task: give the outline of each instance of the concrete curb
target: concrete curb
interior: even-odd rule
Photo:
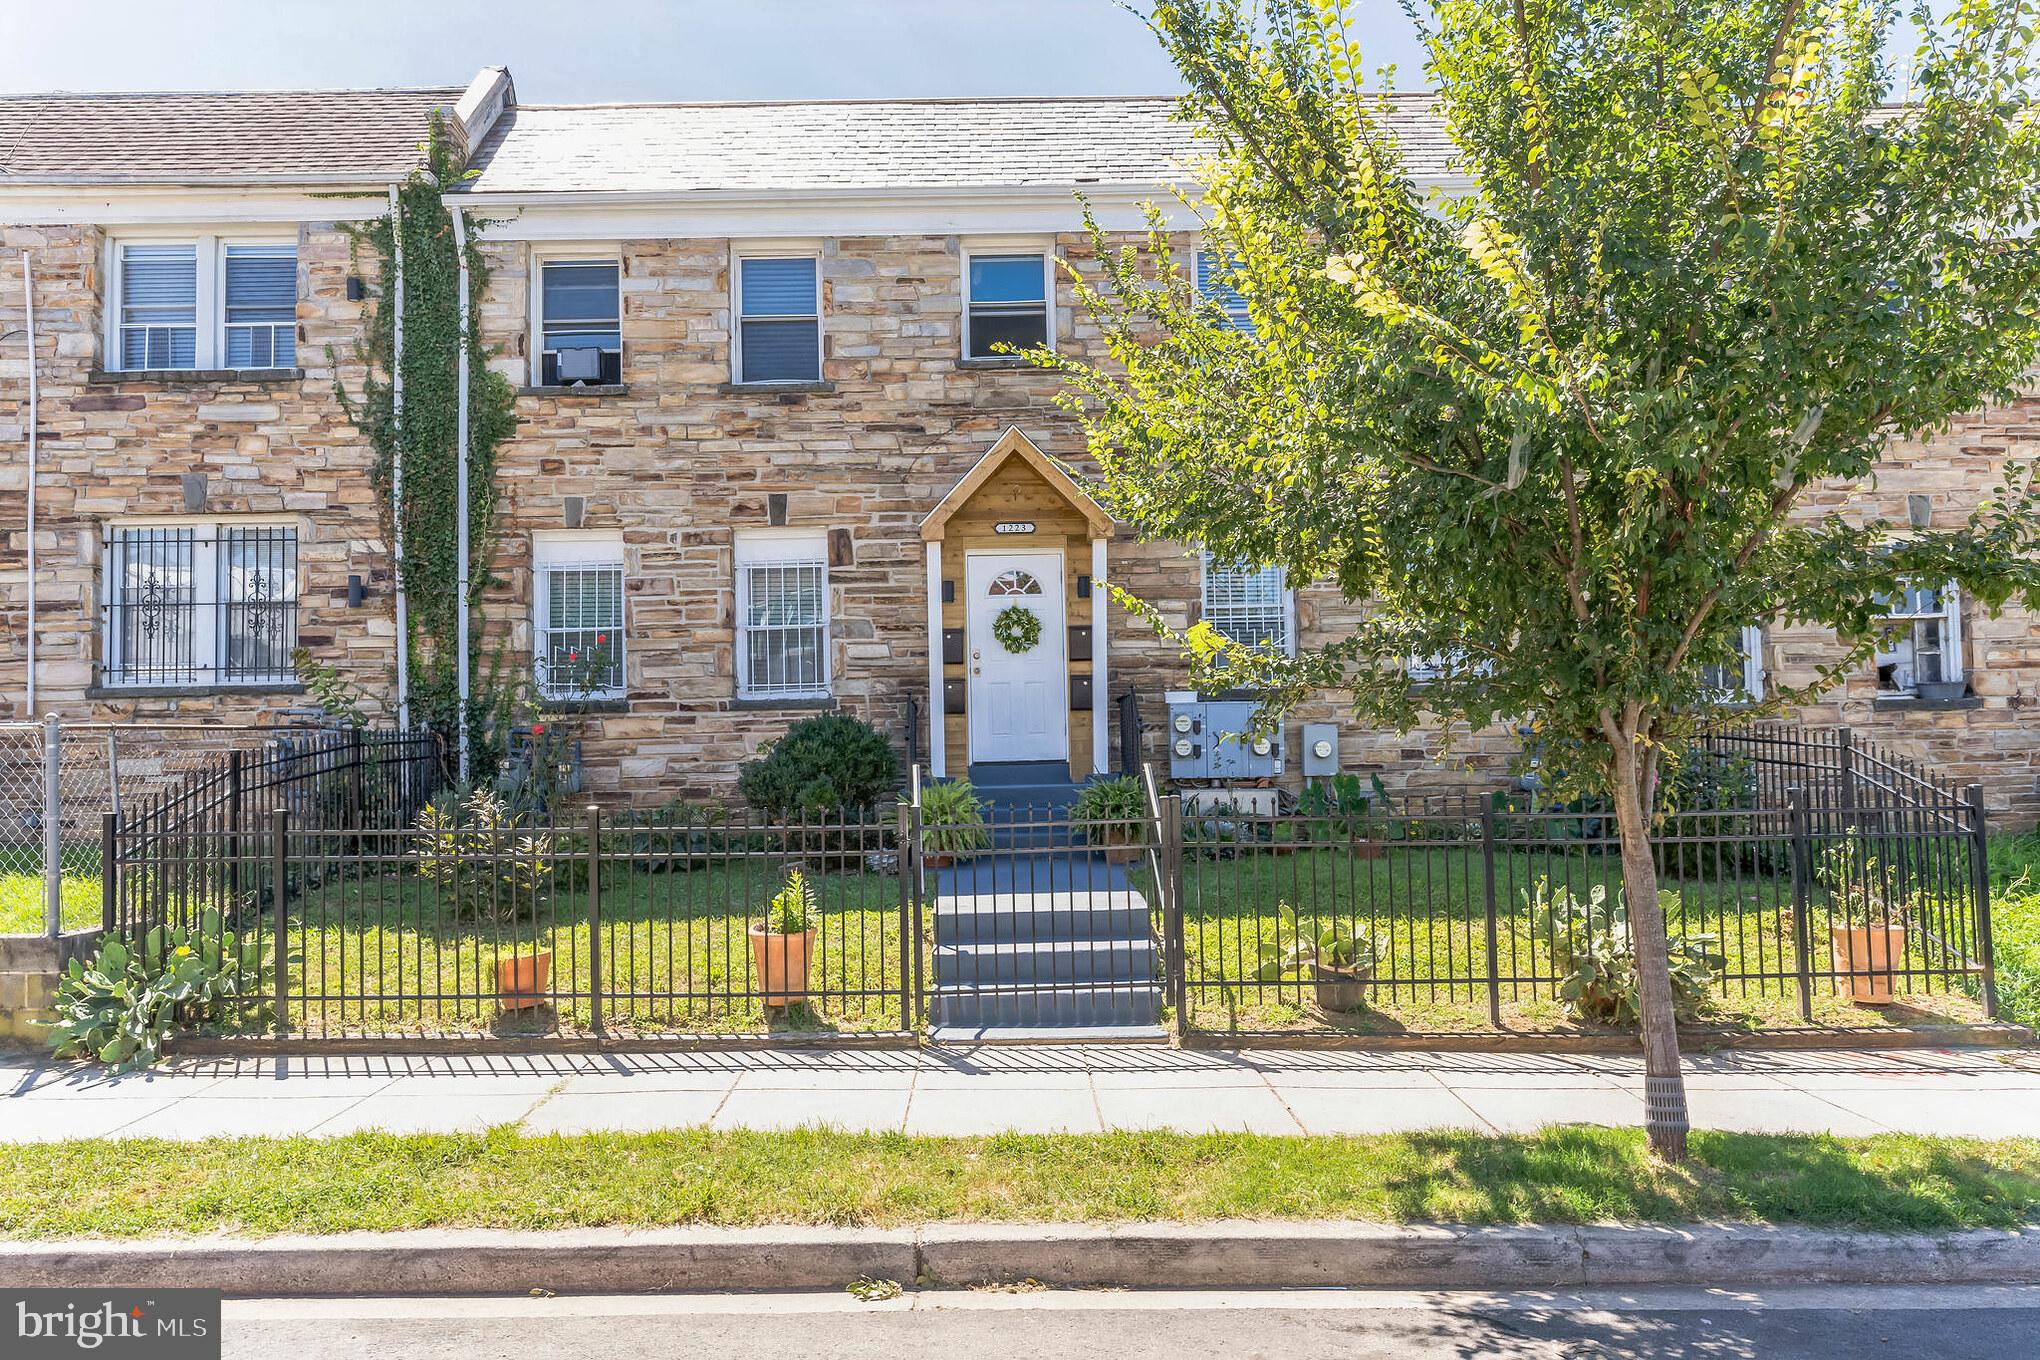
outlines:
[[[467,1229],[306,1237],[0,1243],[0,1275],[14,1287],[79,1286],[207,1287],[238,1295],[523,1293],[531,1289],[624,1293],[694,1290],[834,1288],[861,1276],[952,1285],[1025,1279],[1056,1285],[1112,1284],[1135,1288],[1265,1288],[1269,1287],[1526,1288],[1609,1285],[1746,1286],[1803,1283],[2040,1284],[2040,1228],[1894,1235],[1758,1225],[1484,1227],[1420,1224],[1218,1222],[1108,1225],[939,1225],[897,1230],[806,1228],[513,1231]]]

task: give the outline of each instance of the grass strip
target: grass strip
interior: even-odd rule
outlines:
[[[937,1138],[815,1130],[524,1135],[507,1128],[471,1135],[359,1134],[329,1139],[91,1140],[0,1147],[0,1234],[13,1238],[309,1233],[461,1226],[533,1229],[792,1223],[883,1227],[934,1222],[1108,1222],[1242,1218],[1525,1223],[1740,1221],[1902,1230],[2019,1226],[2040,1218],[2040,1139],[1966,1140],[1895,1135],[1855,1138],[1694,1133],[1690,1164],[1671,1169],[1651,1161],[1638,1131],[1573,1126],[1515,1138],[1444,1132],[1358,1137],[1293,1137],[1151,1133]]]

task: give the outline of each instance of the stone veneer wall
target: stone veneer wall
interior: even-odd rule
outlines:
[[[729,245],[719,238],[623,243],[623,393],[528,392],[518,398],[519,431],[502,449],[503,511],[483,654],[500,638],[520,657],[528,650],[532,532],[562,527],[565,497],[586,497],[586,528],[620,532],[628,560],[627,706],[585,717],[592,794],[650,802],[725,794],[734,768],[806,710],[735,701],[732,531],[768,525],[768,495],[786,494],[788,526],[838,530],[831,582],[836,703],[904,740],[907,696],[926,705],[925,573],[917,523],[1010,425],[1082,468],[1082,442],[1049,374],[960,362],[962,249],[954,236],[832,238],[823,245],[825,391],[783,392],[730,386]],[[45,479],[41,489],[43,694],[62,711],[107,716],[254,715],[302,700],[286,694],[108,700],[90,696],[100,526],[104,516],[182,513],[181,473],[207,473],[212,514],[289,512],[303,516],[301,639],[316,653],[379,685],[393,659],[388,567],[367,475],[371,452],[332,399],[332,348],[349,385],[361,305],[344,301],[348,243],[329,223],[301,231],[300,379],[282,384],[89,382],[99,352],[100,237],[94,230],[5,228],[0,256],[11,275],[19,248],[36,251]],[[2040,622],[2022,611],[1989,621],[1967,606],[1967,655],[1977,699],[1955,709],[1890,711],[1876,705],[1868,666],[1806,719],[1838,723],[1988,789],[1992,806],[2029,825],[2040,810],[2032,708],[2040,692]],[[1909,492],[1931,497],[1936,525],[1959,522],[1994,483],[2005,457],[2031,457],[2040,429],[2031,401],[1981,415],[1923,446],[1900,449],[1866,494],[1837,488],[1809,502],[1809,514],[1843,506],[1905,522]],[[1400,783],[1498,783],[1517,747],[1508,731],[1465,736],[1442,761],[1429,735],[1362,732],[1347,725],[1341,751],[1350,767]],[[22,459],[1,463],[0,717],[19,712],[23,681]],[[519,385],[529,382],[530,247],[506,240],[486,246],[495,275],[481,321],[498,366]],[[1183,683],[1180,658],[1114,609],[1106,706],[1131,684],[1143,697],[1150,759],[1161,760],[1162,693]],[[1111,575],[1182,626],[1194,617],[1200,590],[1196,558],[1180,545],[1137,545],[1122,537],[1111,546]],[[1779,625],[1766,640],[1770,672],[1789,681],[1808,675],[1835,646],[1816,631]],[[19,345],[0,341],[0,447],[20,448],[25,374]],[[1297,603],[1303,640],[1335,634],[1354,608],[1323,588],[1304,588]],[[1096,331],[1060,284],[1058,345],[1091,346]],[[20,327],[19,290],[0,290],[0,334]],[[1290,722],[1341,718],[1338,696],[1326,694]],[[1065,233],[1056,250],[1085,268],[1089,239]],[[369,605],[345,609],[347,574],[369,582]]]

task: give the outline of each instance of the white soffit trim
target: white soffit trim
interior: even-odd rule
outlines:
[[[128,187],[94,192],[56,191],[45,188],[0,186],[0,225],[172,225],[199,222],[218,224],[251,223],[293,223],[367,219],[388,211],[386,180],[341,191],[319,190],[300,183],[287,187],[242,190]]]

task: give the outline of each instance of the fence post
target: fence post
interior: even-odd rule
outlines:
[[[279,1037],[288,1032],[288,962],[287,887],[289,815],[287,808],[280,806],[272,811],[270,823],[271,859],[271,893],[273,906],[275,1031]]]
[[[242,884],[241,860],[244,850],[242,835],[244,824],[243,787],[243,751],[237,747],[229,751],[227,773],[229,889],[230,898],[238,908]]]
[[[1853,752],[1853,738],[1852,729],[1844,727],[1837,732],[1838,760],[1839,807],[1844,829],[1856,826],[1856,783]]]
[[[1187,988],[1183,904],[1183,872],[1184,846],[1181,793],[1171,793],[1160,799],[1162,839],[1160,865],[1164,881],[1164,950],[1165,988],[1174,1010],[1176,1035],[1180,1040],[1187,1032]]]
[[[44,721],[44,743],[42,815],[43,849],[43,884],[45,895],[45,930],[48,937],[55,938],[61,933],[62,896],[61,791],[61,721],[56,714],[48,714]]]
[[[101,815],[101,857],[100,870],[102,889],[102,933],[111,934],[116,930],[119,896],[119,874],[118,813],[106,812]]]
[[[1794,785],[1786,789],[1791,822],[1792,852],[1791,884],[1798,999],[1802,1021],[1810,1023],[1812,1019],[1812,943],[1809,916],[1809,905],[1812,871],[1812,845],[1807,793],[1804,785]]]
[[[1981,783],[1971,783],[1965,791],[1971,821],[1970,853],[1977,917],[1976,929],[1985,1017],[1994,1021],[1998,1015],[1998,1001],[1995,975],[1994,938],[1991,920],[1986,809]]]
[[[901,940],[901,972],[900,983],[901,1029],[907,1032],[915,1031],[918,1012],[917,998],[920,951],[920,938],[914,928],[913,889],[910,860],[913,829],[910,804],[904,797],[896,802],[896,846],[895,863],[899,902],[899,925]]]
[[[588,895],[587,925],[588,933],[590,992],[590,1026],[593,1033],[600,1038],[604,1033],[602,946],[601,933],[601,851],[602,821],[599,807],[590,804],[587,811],[588,857],[587,869]]]
[[[1495,822],[1493,805],[1483,804],[1481,812],[1481,832],[1484,886],[1484,911],[1485,959],[1489,1023],[1498,1030],[1501,1025],[1501,999],[1499,973],[1498,932],[1498,911]]]

